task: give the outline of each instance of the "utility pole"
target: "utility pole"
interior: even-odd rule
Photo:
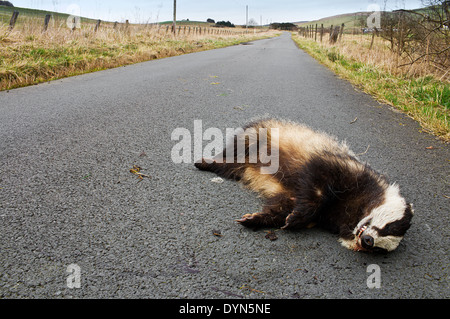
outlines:
[[[248,28],[248,4],[246,7],[246,31]]]
[[[176,0],[174,0],[173,18],[173,27],[172,25],[173,30],[172,30],[175,35],[176,31]]]

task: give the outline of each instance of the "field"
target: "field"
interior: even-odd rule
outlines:
[[[318,24],[319,26],[324,23],[324,26],[328,26],[333,25],[335,26],[344,24],[346,29],[346,33],[356,30],[360,30],[360,23],[361,19],[366,19],[370,13],[366,12],[357,12],[359,13],[346,14],[338,15],[321,19],[308,22],[296,23],[300,27],[306,27],[312,25]]]
[[[165,57],[223,47],[262,38],[274,36],[276,32],[265,29],[254,32],[246,33],[245,29],[233,28],[212,28],[207,24],[196,25],[192,22],[188,24],[181,22],[175,33],[171,32],[171,26],[167,24],[148,24],[140,25],[120,23],[102,22],[96,31],[96,20],[82,18],[80,27],[72,31],[67,25],[67,15],[43,11],[19,8],[14,8],[21,13],[13,30],[9,30],[9,21],[13,8],[0,7],[0,90],[5,90],[69,76],[111,68]],[[45,14],[52,14],[48,29],[43,33]]]
[[[295,33],[293,37],[299,47],[305,50],[318,60],[363,91],[372,95],[381,102],[389,104],[407,114],[419,122],[424,130],[433,134],[445,141],[450,141],[450,130],[448,121],[450,110],[450,84],[448,80],[448,72],[442,72],[430,66],[426,61],[405,67],[399,67],[404,62],[402,57],[390,50],[387,41],[379,37],[374,37],[372,42],[372,35],[356,35],[344,34],[336,44],[330,44],[328,33],[324,35],[322,42],[307,38]]]

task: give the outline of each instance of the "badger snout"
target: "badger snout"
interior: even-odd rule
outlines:
[[[361,236],[361,246],[365,249],[369,249],[373,248],[374,244],[374,238],[372,236],[368,235],[365,235]]]

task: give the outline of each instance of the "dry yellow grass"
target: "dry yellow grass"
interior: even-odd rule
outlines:
[[[196,26],[182,26],[175,34],[166,31],[166,26],[150,25],[130,25],[126,28],[123,24],[116,28],[111,24],[102,24],[101,28],[95,33],[95,24],[83,24],[82,28],[73,32],[66,25],[66,20],[54,21],[52,26],[46,32],[42,32],[42,21],[31,19],[10,32],[6,25],[0,25],[0,90],[33,84],[54,79],[161,58],[227,46],[275,35],[274,31],[254,32],[246,33],[241,29],[207,29],[203,28],[201,33],[195,30]]]
[[[428,76],[432,76],[439,80],[450,81],[450,74],[449,70],[444,70],[433,64],[428,59],[423,59],[413,64],[408,64],[412,61],[405,55],[400,56],[389,49],[390,45],[388,41],[380,37],[374,37],[372,42],[372,35],[353,35],[346,34],[334,46],[327,41],[322,42],[323,46],[329,48],[334,47],[338,49],[342,55],[364,63],[377,66],[393,75],[400,76],[421,77]]]

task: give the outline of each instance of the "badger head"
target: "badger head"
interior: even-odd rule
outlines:
[[[352,233],[352,239],[340,239],[342,245],[350,249],[358,251],[392,251],[396,249],[411,224],[411,220],[414,212],[412,204],[408,204],[400,194],[398,186],[394,184],[389,186],[386,190],[385,195],[384,202],[380,205],[374,208],[359,221]]]

